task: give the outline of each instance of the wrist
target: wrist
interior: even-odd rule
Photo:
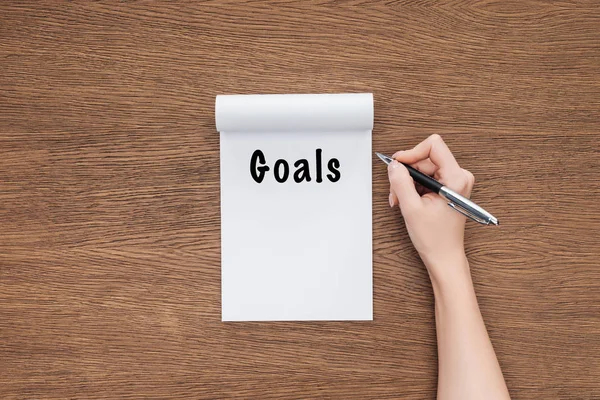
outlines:
[[[432,261],[424,261],[431,279],[433,289],[436,299],[447,295],[450,296],[471,291],[473,288],[471,277],[469,264],[465,254],[462,251],[460,254],[452,255],[446,257],[442,260]]]

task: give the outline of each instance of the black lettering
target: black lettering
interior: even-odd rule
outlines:
[[[289,175],[289,167],[288,163],[284,160],[280,159],[275,162],[274,167],[274,174],[276,181],[280,183],[284,183],[287,179]],[[284,168],[283,169],[283,177],[280,176],[280,168],[281,164]]]
[[[316,149],[316,175],[317,175],[316,180],[317,184],[322,182],[322,164],[321,166],[322,160],[322,149]]]
[[[305,180],[308,182],[312,181],[311,180],[308,160],[304,159],[300,159],[294,163],[294,167],[299,168],[295,171],[294,175],[294,179],[296,183],[299,183]]]
[[[263,181],[265,174],[270,168],[265,165],[266,161],[264,156],[263,151],[256,149],[252,155],[250,163],[250,172],[252,177],[257,183],[261,183]],[[263,166],[257,167],[257,161]]]
[[[337,182],[341,178],[341,174],[339,170],[338,169],[340,166],[339,160],[335,158],[333,158],[329,160],[328,164],[328,168],[331,173],[326,175],[331,182]]]

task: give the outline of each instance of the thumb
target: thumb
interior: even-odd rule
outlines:
[[[394,159],[388,166],[388,174],[392,192],[395,194],[399,201],[400,207],[403,210],[418,207],[421,203],[421,199],[415,188],[414,182],[405,166]]]

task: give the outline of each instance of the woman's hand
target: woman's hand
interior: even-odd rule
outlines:
[[[446,186],[466,197],[470,195],[474,182],[473,175],[460,167],[450,151],[439,135],[432,135],[413,149],[395,153],[389,167],[390,193],[390,206],[399,205],[411,239],[427,268],[431,279],[435,298],[436,327],[438,344],[438,399],[510,399],[495,353],[488,336],[477,302],[464,249],[464,233],[465,217],[448,206],[446,200],[434,193],[425,193],[424,189],[415,185],[407,170],[400,162],[411,165],[422,172],[434,177]]]
[[[469,272],[464,251],[464,233],[465,217],[448,206],[446,200],[437,194],[429,192],[420,186],[416,187],[408,171],[400,162],[408,164],[428,175],[432,176],[446,186],[468,198],[473,187],[474,181],[473,174],[459,166],[449,149],[439,135],[432,135],[412,149],[395,153],[393,158],[398,161],[393,161],[388,168],[390,184],[390,206],[399,205],[411,240],[427,268],[434,285],[439,281],[445,281],[457,276],[464,276],[463,272]],[[447,271],[447,265],[457,266],[462,271]]]

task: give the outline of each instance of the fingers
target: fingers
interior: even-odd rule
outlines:
[[[401,210],[405,211],[409,209],[413,209],[421,205],[421,199],[415,188],[414,181],[410,176],[408,170],[400,163],[394,160],[388,167],[388,174],[392,193],[397,197]]]
[[[447,187],[468,198],[471,194],[474,185],[475,179],[473,175],[470,171],[461,168],[458,172],[454,173],[452,176],[446,177],[446,176],[441,179]]]
[[[389,199],[390,207],[394,208],[393,207],[398,205],[398,199],[394,192],[393,193],[392,189],[390,185],[390,190]]]
[[[459,170],[460,168],[453,155],[441,137],[440,135],[435,134],[430,136],[412,149],[404,151],[400,151],[394,154],[393,158],[408,164],[413,164],[429,158],[431,162],[441,169],[452,170]]]
[[[438,168],[430,159],[426,159],[415,163],[411,165],[413,167],[423,173],[430,176],[434,176],[435,172],[439,169]]]
[[[475,180],[474,175],[469,171],[465,169],[461,169],[464,175],[466,180],[463,186],[463,193],[461,193],[467,197],[471,195],[472,190],[474,186]]]
[[[465,196],[470,196],[474,183],[474,179],[473,174],[459,166],[450,150],[439,135],[435,134],[430,136],[412,149],[395,153],[393,158],[404,163],[412,165],[419,170],[431,176],[434,175],[438,180],[451,189]]]

